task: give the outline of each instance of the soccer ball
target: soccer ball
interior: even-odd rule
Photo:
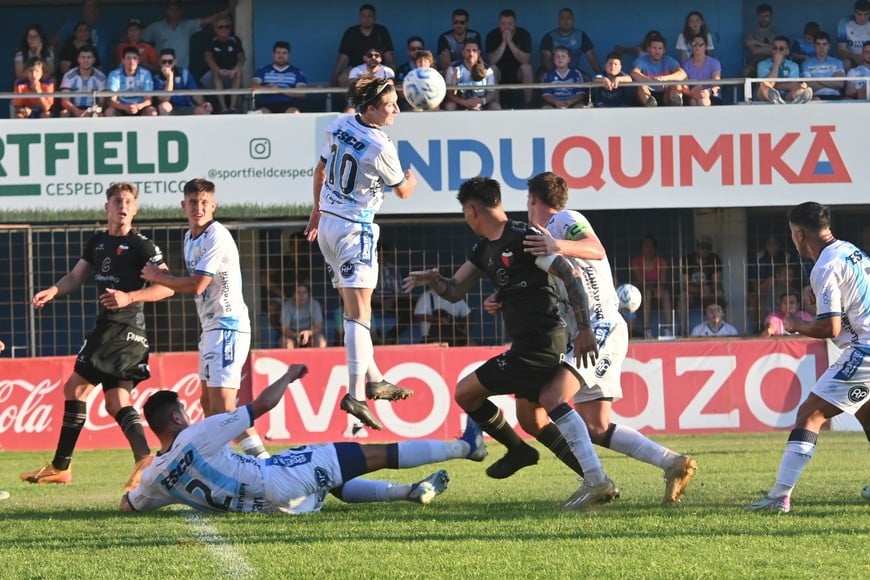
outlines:
[[[631,284],[621,284],[616,290],[617,295],[619,302],[619,309],[625,311],[632,313],[637,311],[641,304],[642,300],[642,296],[640,290],[635,286]]]
[[[435,68],[414,68],[406,75],[403,82],[403,93],[406,100],[414,110],[432,110],[437,109],[445,97],[446,93],[446,85],[444,79]]]
[[[870,485],[869,485],[862,487],[861,493],[862,497],[866,500],[870,501]]]

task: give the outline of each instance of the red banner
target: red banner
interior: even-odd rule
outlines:
[[[623,370],[624,398],[614,404],[615,421],[652,433],[697,433],[731,431],[756,432],[791,427],[797,407],[828,364],[824,342],[802,339],[751,339],[632,343]],[[460,378],[503,349],[495,347],[442,348],[427,345],[377,348],[376,361],[388,379],[416,391],[413,399],[392,403],[378,400],[372,406],[385,427],[383,431],[368,430],[366,441],[388,441],[415,438],[450,438],[461,432],[463,413],[453,401],[453,389]],[[309,374],[291,386],[281,405],[256,422],[260,433],[273,442],[298,443],[332,441],[349,437],[350,420],[337,406],[348,388],[344,349],[339,348],[253,351],[239,401],[246,402],[279,376],[292,361],[309,365]],[[33,359],[0,359],[0,447],[10,450],[49,450],[55,446],[63,414],[63,386],[73,367],[74,356]],[[133,392],[133,404],[139,411],[149,395],[159,389],[177,390],[194,420],[203,416],[199,403],[198,358],[197,353],[152,354],[152,377]],[[94,389],[88,400],[87,422],[79,441],[78,449],[122,448],[128,445],[113,419],[104,412],[102,390]],[[494,398],[512,423],[516,424],[511,397]]]

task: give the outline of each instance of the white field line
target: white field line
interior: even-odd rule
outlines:
[[[255,578],[256,574],[240,552],[231,545],[224,541],[217,529],[210,524],[205,516],[196,512],[186,511],[183,515],[188,524],[194,532],[199,542],[205,545],[210,554],[215,558],[224,574],[224,578],[236,580]]]

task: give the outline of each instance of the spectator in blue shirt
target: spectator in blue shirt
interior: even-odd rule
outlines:
[[[662,34],[656,30],[649,31],[644,39],[643,48],[645,53],[640,55],[634,62],[634,66],[630,74],[633,80],[637,82],[654,81],[679,81],[687,78],[686,72],[675,59],[665,54],[666,48],[666,41]],[[683,106],[682,89],[680,85],[646,85],[638,87],[637,97],[641,105],[652,107],[662,105]]]
[[[174,49],[168,48],[161,50],[159,57],[159,70],[154,76],[154,88],[158,91],[195,90],[199,88],[193,76],[188,70],[177,65]],[[158,97],[159,103],[157,107],[159,115],[206,115],[212,113],[212,105],[199,95],[192,96],[184,95],[174,95],[170,97]]]
[[[806,103],[812,99],[813,91],[805,82],[801,82],[799,67],[794,61],[788,59],[790,51],[788,38],[779,34],[774,39],[772,46],[772,56],[759,62],[757,70],[757,77],[767,79],[758,86],[758,99],[766,100],[774,104],[797,103]],[[799,79],[795,81],[784,81],[776,79]]]
[[[253,87],[294,89],[307,86],[307,80],[304,74],[297,68],[289,64],[291,49],[289,42],[283,41],[276,41],[273,47],[273,63],[257,70],[254,74],[252,82]],[[255,95],[255,103],[261,113],[300,113],[304,95],[291,89],[282,93],[262,94]]]
[[[140,58],[139,50],[134,46],[129,46],[123,50],[123,60],[121,66],[109,73],[107,80],[107,90],[120,93],[127,92],[149,92],[154,90],[153,78],[150,72],[144,68],[139,66]],[[151,97],[146,95],[126,96],[112,96],[108,101],[108,107],[105,112],[105,116],[156,116],[157,112]]]
[[[818,32],[814,38],[815,55],[802,62],[802,76],[808,78],[845,77],[845,70],[843,62],[839,59],[829,55],[831,46],[830,37],[826,32]],[[825,100],[838,100],[843,98],[844,81],[811,81],[807,84],[813,91],[814,98]]]
[[[552,51],[552,59],[555,67],[547,73],[544,82],[550,85],[542,91],[543,108],[548,109],[582,108],[589,104],[589,93],[588,89],[561,86],[565,84],[581,83],[586,82],[580,70],[570,67],[571,57],[570,50],[564,46],[555,46]]]

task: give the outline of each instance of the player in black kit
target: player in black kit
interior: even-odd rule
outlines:
[[[615,485],[606,475],[592,445],[587,428],[573,407],[573,397],[579,387],[579,381],[565,361],[567,333],[557,310],[557,295],[549,279],[550,275],[560,278],[566,286],[571,306],[579,331],[574,350],[583,366],[594,366],[598,348],[588,320],[586,295],[577,272],[568,260],[557,254],[536,257],[524,251],[523,241],[527,235],[541,233],[529,224],[509,220],[501,204],[500,186],[496,180],[476,176],[462,184],[457,197],[462,206],[466,223],[480,238],[475,245],[468,260],[449,278],[441,276],[437,269],[411,272],[404,282],[404,290],[409,291],[416,285],[426,284],[442,297],[455,303],[485,274],[495,285],[511,347],[461,379],[456,389],[455,400],[481,428],[509,449],[504,461],[513,461],[511,452],[526,446],[501,412],[487,397],[497,394],[512,394],[537,403],[545,409],[565,440],[585,475],[584,483],[562,507],[569,509],[581,509],[613,499],[617,494]]]
[[[77,440],[86,420],[86,399],[96,384],[103,384],[106,411],[118,422],[132,449],[136,466],[125,487],[131,489],[137,485],[142,471],[152,460],[140,415],[130,403],[130,392],[136,384],[150,377],[148,364],[149,344],[145,329],[143,303],[157,301],[173,295],[173,291],[161,285],[148,285],[139,275],[147,261],[166,269],[162,254],[156,245],[133,229],[132,222],[138,210],[137,202],[138,190],[133,184],[120,182],[108,187],[106,208],[109,228],[92,236],[86,244],[83,254],[72,270],[52,286],[37,293],[32,300],[34,308],[39,309],[55,298],[77,291],[92,272],[98,287],[100,306],[95,328],[86,338],[78,354],[73,371],[64,386],[64,413],[55,455],[51,462],[39,470],[20,474],[21,479],[31,483],[68,483],[72,480],[71,459]]]

